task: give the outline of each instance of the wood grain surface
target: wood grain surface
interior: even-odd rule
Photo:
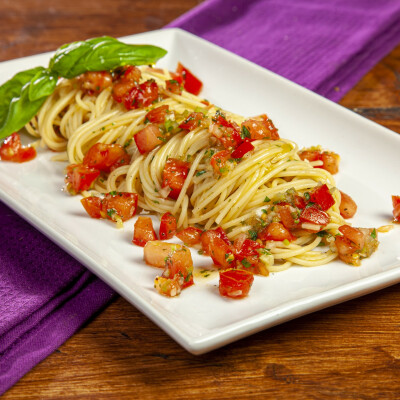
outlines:
[[[299,399],[356,399],[371,400],[400,398],[400,286],[396,285],[379,292],[329,308],[264,331],[202,356],[193,356],[185,351],[149,320],[122,298],[118,298],[56,351],[32,370],[3,396],[4,400],[29,399]],[[198,0],[139,1],[119,0],[68,0],[61,2],[46,0],[0,0],[0,61],[52,50],[65,42],[107,34],[117,37],[159,28],[202,1]],[[400,45],[373,68],[340,103],[364,116],[400,133]],[[392,177],[398,188],[398,174]]]

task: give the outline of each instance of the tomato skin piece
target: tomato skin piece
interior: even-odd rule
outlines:
[[[246,154],[251,151],[254,150],[254,146],[248,141],[244,141],[232,152],[231,157],[237,159],[241,158]]]
[[[102,213],[104,217],[111,220],[115,220],[116,216],[120,217],[123,222],[133,217],[137,213],[138,196],[136,193],[120,192],[114,193],[107,193],[102,201]]]
[[[157,124],[161,124],[165,122],[165,119],[167,114],[169,110],[169,106],[167,105],[163,105],[158,107],[157,107],[148,112],[145,117],[145,121],[147,120],[151,123]]]
[[[322,210],[325,211],[327,210],[335,204],[335,201],[329,190],[328,186],[325,184],[318,186],[311,191],[310,196],[310,201],[319,205]]]
[[[203,85],[201,81],[187,68],[185,67],[180,63],[179,62],[176,69],[176,73],[182,77],[183,78],[183,82],[184,88],[186,91],[195,95],[198,95],[201,91]]]
[[[92,168],[95,168],[101,171],[110,172],[119,167],[123,165],[128,165],[130,162],[130,157],[123,147],[118,144],[113,144],[95,143],[89,150],[85,156],[82,163]]]
[[[289,230],[285,228],[283,224],[279,222],[272,222],[265,228],[258,233],[258,238],[265,241],[271,240],[274,241],[283,241],[285,240],[292,241],[296,239],[290,232]]]
[[[146,107],[152,104],[158,97],[158,86],[154,80],[151,79],[141,84],[133,86],[125,95],[123,99],[125,107],[128,110]]]
[[[171,238],[176,234],[177,228],[177,222],[175,217],[169,212],[163,214],[161,218],[159,232],[159,236],[160,240],[167,240]]]
[[[262,120],[252,119],[247,120],[242,123],[242,130],[244,126],[250,134],[250,140],[259,140],[264,139],[277,140],[280,138],[278,132],[276,128],[272,122],[266,115],[261,115]]]
[[[199,127],[204,119],[204,114],[200,112],[194,112],[190,114],[189,115],[179,126],[182,129],[190,131],[195,129],[195,128]]]
[[[187,176],[191,165],[189,162],[185,162],[178,159],[169,158],[166,163],[162,173],[162,187],[168,187],[172,189],[168,196],[169,197],[175,200],[177,199],[185,182]]]
[[[83,164],[69,164],[66,169],[66,173],[65,182],[67,186],[67,190],[74,195],[82,191],[90,189],[95,180],[100,174],[99,170],[88,166]]]
[[[229,170],[227,162],[231,157],[231,153],[227,150],[223,150],[216,153],[211,157],[210,162],[211,165],[215,173],[219,175],[225,175]]]
[[[29,161],[36,157],[36,149],[30,146],[26,147],[22,146],[19,134],[15,132],[4,140],[0,148],[0,159],[3,161],[8,161],[21,163]]]
[[[201,229],[193,227],[188,227],[176,233],[176,235],[184,244],[189,246],[193,246],[197,245],[201,243],[201,235],[203,231]]]
[[[394,221],[396,222],[400,222],[400,196],[394,195],[392,195],[393,213]]]
[[[346,219],[351,218],[354,216],[357,210],[357,205],[353,199],[348,195],[340,190],[341,198],[341,202],[339,207],[341,216]]]
[[[137,133],[134,137],[135,142],[140,153],[144,154],[149,152],[159,145],[163,143],[161,139],[161,132],[159,127],[155,124],[149,124],[144,128]]]
[[[81,202],[84,208],[91,218],[100,219],[102,218],[101,211],[101,198],[97,196],[91,196],[81,199]]]
[[[253,274],[249,272],[244,270],[234,269],[229,269],[224,271],[220,271],[219,291],[221,295],[230,298],[239,299],[247,296],[250,290],[254,280]]]

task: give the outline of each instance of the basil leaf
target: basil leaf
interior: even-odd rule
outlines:
[[[93,71],[112,70],[120,66],[127,65],[141,65],[152,64],[165,55],[166,51],[164,49],[150,45],[132,45],[123,43],[114,38],[105,36],[84,41],[74,42],[63,46],[59,49],[50,61],[49,69],[62,77],[70,79],[79,75],[87,71]]]
[[[29,100],[34,101],[46,97],[50,96],[54,91],[57,84],[58,78],[57,74],[51,72],[46,69],[42,69],[44,70],[38,72],[32,80],[29,89]]]
[[[4,138],[23,127],[38,111],[48,95],[49,91],[49,87],[54,83],[49,84],[50,77],[45,74],[45,68],[41,67],[37,67],[16,74],[16,75],[0,87],[0,139]],[[33,101],[30,100],[29,91],[33,83],[32,95]]]

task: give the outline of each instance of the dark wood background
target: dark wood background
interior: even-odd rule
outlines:
[[[3,396],[5,400],[28,399],[256,399],[266,398],[281,399],[368,399],[400,399],[400,286],[396,285],[384,290],[295,320],[262,332],[205,355],[193,356],[185,351],[156,326],[122,298],[118,298],[55,352],[31,371]],[[63,43],[106,34],[117,37],[160,28],[199,3],[200,0],[137,1],[121,0],[68,0],[64,1],[40,0],[0,0],[0,61],[56,49]],[[400,45],[361,80],[344,98],[341,104],[400,133]],[[397,170],[392,176],[398,187],[399,179]]]

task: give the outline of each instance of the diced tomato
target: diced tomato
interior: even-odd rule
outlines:
[[[359,250],[357,246],[353,243],[343,236],[336,236],[335,241],[335,245],[337,249],[339,258],[343,261],[349,264],[356,265],[360,262],[358,260],[355,256],[353,259],[353,253],[354,255],[357,250]]]
[[[100,197],[96,196],[91,196],[81,199],[81,202],[86,211],[89,215],[91,218],[95,218],[98,219],[102,218],[101,213],[101,203],[102,199]]]
[[[96,169],[83,164],[72,164],[66,167],[66,171],[65,184],[66,182],[68,192],[72,194],[76,194],[82,191],[87,190],[91,188],[96,178],[100,175],[100,170]]]
[[[258,233],[258,238],[262,240],[284,241],[285,240],[292,241],[296,239],[290,232],[282,223],[278,222],[272,222],[266,227]]]
[[[118,216],[123,222],[131,218],[135,215],[137,210],[138,196],[136,193],[120,192],[111,192],[107,193],[102,201],[102,209],[101,209],[103,218],[106,218],[115,221]]]
[[[175,79],[171,79],[166,81],[166,90],[170,91],[172,93],[179,95],[182,93],[182,87],[180,83],[176,80]]]
[[[293,229],[297,228],[299,224],[295,222],[295,220],[293,217],[290,205],[278,205],[277,207],[280,218],[284,227],[290,230]]]
[[[197,95],[201,92],[202,87],[202,83],[189,69],[185,67],[180,63],[179,62],[177,66],[176,73],[179,75],[183,78],[184,89],[188,92]]]
[[[319,205],[323,211],[327,210],[335,204],[335,201],[326,184],[323,184],[318,186],[311,191],[310,196],[310,201]]]
[[[254,280],[253,274],[247,271],[243,270],[229,269],[224,271],[220,271],[219,291],[222,296],[239,299],[247,296],[250,290]]]
[[[251,151],[254,150],[254,146],[248,141],[244,141],[232,152],[231,157],[236,159],[241,158],[246,154]]]
[[[212,156],[210,161],[211,165],[216,173],[220,175],[225,175],[228,171],[229,173],[229,166],[227,163],[230,158],[231,160],[231,153],[227,150],[223,150],[216,153]]]
[[[145,217],[139,216],[136,222],[135,221],[133,238],[132,242],[137,245],[143,247],[150,241],[157,240],[157,237],[150,217]]]
[[[34,147],[25,147],[21,145],[20,137],[18,133],[14,133],[6,138],[3,142],[0,148],[0,159],[4,161],[18,162],[19,163],[30,161],[36,157],[36,151]]]
[[[130,65],[126,65],[126,66],[121,67],[117,72],[119,80],[124,81],[129,81],[137,83],[139,83],[139,82],[141,78],[141,72],[139,68],[135,66]]]
[[[190,250],[184,246],[176,245],[180,247],[174,251],[168,256],[166,258],[165,265],[166,263],[165,269],[163,273],[163,277],[169,278],[173,278],[177,275],[183,279],[180,283],[182,288],[185,288],[193,284],[193,263]]]
[[[147,113],[145,117],[145,122],[146,120],[152,123],[157,124],[161,124],[165,122],[165,119],[167,114],[169,110],[169,106],[167,105],[163,105],[159,107],[157,107]]]
[[[202,121],[204,120],[204,114],[200,112],[194,112],[190,114],[189,115],[179,126],[182,129],[190,131],[202,125]]]
[[[311,206],[303,209],[300,215],[300,218],[301,222],[304,222],[313,224],[318,225],[322,227],[327,225],[328,224],[330,219],[328,214],[324,211],[320,209],[315,206]]]
[[[130,157],[123,147],[118,144],[109,144],[97,143],[91,147],[85,156],[83,160],[83,164],[101,171],[110,172],[119,167],[123,165],[127,165],[130,161]]]
[[[354,216],[357,210],[357,205],[353,199],[348,195],[341,191],[340,190],[341,198],[341,202],[339,207],[341,216],[346,219],[351,218]]]
[[[190,163],[182,161],[177,159],[169,158],[166,163],[162,175],[162,187],[168,187],[172,189],[168,196],[169,197],[175,200],[177,199],[185,182],[187,176],[190,168]]]
[[[322,168],[326,170],[332,174],[334,174],[338,173],[339,169],[340,156],[334,152],[330,152],[324,151],[321,156],[321,160],[323,161],[323,165]]]
[[[234,122],[228,121],[222,113],[217,113],[212,119],[212,123],[210,124],[209,129],[210,133],[219,140],[225,149],[234,149],[238,147],[242,143],[243,139],[240,135],[240,130],[238,125]]]
[[[323,162],[323,166],[318,166],[315,168],[321,168],[326,170],[332,174],[336,174],[339,170],[339,166],[340,156],[333,152],[324,151],[308,149],[306,149],[299,152],[299,157],[303,160],[307,160],[311,162],[319,160]]]
[[[85,91],[90,94],[97,94],[106,88],[112,86],[112,78],[111,74],[107,71],[88,71],[77,78],[81,84],[81,88]]]
[[[164,268],[162,279],[176,279],[180,290],[193,284],[193,263],[190,250],[184,246],[178,244],[166,243],[158,240],[156,241],[148,241],[144,247],[144,259],[147,264],[160,268]]]
[[[248,238],[244,238],[239,236],[239,238],[234,241],[235,256],[239,260],[253,256],[256,256],[257,260],[259,258],[259,254],[256,250],[264,247],[264,246],[256,241],[252,240]]]
[[[277,130],[273,123],[266,115],[261,115],[262,120],[252,119],[247,120],[242,123],[242,136],[247,137],[250,135],[249,139],[254,140],[269,139],[273,140],[277,140],[280,138]]]
[[[398,222],[400,222],[400,196],[394,195],[392,195],[393,211],[394,220]]]
[[[136,145],[137,145],[138,149],[141,154],[147,153],[149,152],[159,145],[163,143],[160,128],[155,124],[149,124],[144,128],[137,133],[134,137]]]
[[[162,214],[159,231],[159,236],[161,240],[166,240],[171,238],[176,234],[177,228],[177,222],[175,217],[169,212]]]
[[[201,243],[201,242],[200,238],[203,231],[201,229],[193,227],[188,227],[176,233],[176,236],[185,244],[189,246],[194,246]]]
[[[154,80],[151,79],[141,84],[133,86],[129,91],[124,97],[124,104],[127,110],[135,109],[150,106],[158,97],[158,86]]]
[[[299,209],[304,209],[306,207],[306,203],[304,198],[298,195],[296,195],[294,196],[294,200],[293,202],[295,207],[297,207]]]
[[[226,233],[223,229],[223,228],[219,226],[214,231],[218,237],[220,237],[226,244],[231,245],[231,243]]]
[[[203,232],[201,236],[201,240],[202,248],[205,254],[210,255],[213,260],[214,264],[221,267],[228,268],[232,263],[235,259],[233,248],[229,240],[223,230],[218,228],[214,230],[210,230]]]
[[[365,239],[364,235],[359,229],[352,227],[349,225],[341,225],[338,230],[342,233],[345,238],[349,240],[356,246],[358,250],[362,249],[365,243]]]

